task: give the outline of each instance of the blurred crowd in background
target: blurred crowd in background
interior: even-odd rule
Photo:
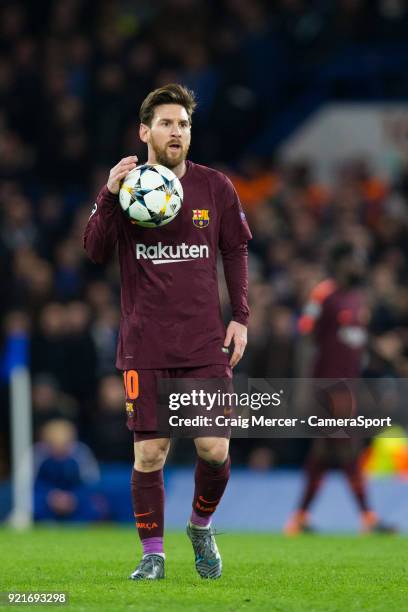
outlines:
[[[192,160],[218,167],[229,175],[241,197],[254,237],[250,244],[250,293],[251,319],[247,350],[238,372],[255,377],[292,377],[299,372],[297,319],[312,287],[326,275],[327,250],[338,239],[350,239],[370,265],[366,281],[371,311],[370,333],[365,370],[371,374],[408,377],[407,326],[408,321],[407,248],[408,163],[387,180],[375,175],[367,159],[347,159],[333,171],[331,182],[321,184],[309,159],[285,165],[271,152],[261,155],[251,146],[266,123],[279,119],[280,110],[306,91],[328,57],[335,57],[344,46],[358,44],[397,45],[403,42],[408,27],[408,6],[404,0],[278,0],[271,2],[256,0],[141,0],[137,1],[39,0],[34,3],[3,2],[0,11],[0,274],[2,345],[9,333],[22,330],[30,333],[35,439],[40,440],[42,428],[53,418],[69,421],[101,462],[132,461],[132,437],[126,429],[122,381],[114,366],[119,313],[119,277],[116,262],[103,268],[88,261],[82,247],[82,234],[98,190],[106,181],[109,169],[122,157],[135,152],[142,161],[146,155],[137,137],[139,104],[151,89],[174,80],[195,89],[199,105],[193,121]],[[303,458],[304,441],[270,442],[265,459],[260,441],[248,448],[236,441],[232,446],[236,461],[244,464],[295,465]],[[338,84],[337,96],[368,94],[378,96],[408,95],[408,80],[364,74]],[[0,477],[8,474],[7,384],[3,378],[1,390]],[[180,443],[172,454],[175,462],[189,460],[185,445]],[[222,304],[228,319],[228,298],[224,284],[220,289]]]

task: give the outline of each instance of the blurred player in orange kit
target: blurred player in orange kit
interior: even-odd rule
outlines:
[[[344,242],[334,246],[330,253],[331,277],[319,283],[312,291],[298,325],[301,335],[312,334],[316,345],[316,353],[312,374],[313,378],[359,378],[361,374],[363,353],[366,343],[368,318],[368,309],[362,283],[365,271],[364,259],[358,255],[352,244]],[[361,447],[358,439],[315,438],[312,442],[305,464],[305,486],[297,509],[287,522],[284,530],[286,534],[291,535],[311,531],[309,509],[319,490],[326,472],[329,468],[337,468],[342,470],[347,479],[350,489],[359,509],[362,532],[389,532],[394,530],[382,523],[369,506],[366,487],[358,460]],[[343,398],[338,396],[339,401],[344,405]]]

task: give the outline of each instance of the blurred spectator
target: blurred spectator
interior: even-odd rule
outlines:
[[[229,174],[243,205],[248,212],[259,206],[272,197],[279,191],[280,183],[277,173],[273,172],[268,161],[261,158],[252,157],[244,159],[241,163],[241,173],[238,175]]]
[[[97,361],[96,368],[98,377],[111,373],[115,370],[115,363],[119,321],[119,315],[118,308],[111,306],[107,306],[100,310],[92,325],[91,334],[97,353]]]
[[[56,255],[55,259],[56,266],[55,287],[58,298],[64,300],[74,298],[80,294],[82,286],[82,280],[81,267],[82,253],[80,249],[80,244],[74,240],[69,238],[60,242],[56,249]]]
[[[67,304],[66,309],[67,332],[66,343],[65,365],[66,371],[66,390],[73,395],[79,401],[83,408],[94,396],[95,391],[96,377],[97,358],[95,346],[90,331],[91,315],[89,306],[81,301],[72,301]]]
[[[53,375],[59,382],[64,391],[67,385],[66,376],[66,363],[67,343],[66,334],[67,326],[65,309],[63,305],[55,302],[51,302],[44,306],[39,315],[39,326],[33,336],[31,361],[33,373],[48,373]]]
[[[402,330],[396,329],[381,332],[372,337],[368,361],[365,370],[365,376],[370,377],[397,377],[406,378],[408,373],[408,346],[406,334],[402,333]]]
[[[268,316],[263,327],[263,341],[259,344],[257,349],[252,356],[250,375],[254,377],[263,378],[290,378],[295,375],[295,323],[292,311],[288,308],[283,306],[274,306],[269,311]]]
[[[32,216],[32,210],[29,201],[20,193],[16,192],[9,195],[4,202],[3,207],[4,216],[1,231],[1,239],[6,248],[11,252],[20,247],[36,246],[38,230],[34,224]]]
[[[37,374],[33,380],[32,393],[33,423],[34,421],[34,437],[38,440],[43,425],[52,420],[57,419],[68,419],[72,422],[76,422],[78,418],[79,412],[78,405],[72,397],[61,393],[57,380],[52,376],[48,374]]]
[[[34,518],[38,521],[94,521],[101,520],[107,517],[107,505],[103,497],[95,491],[95,486],[99,478],[99,468],[94,456],[88,447],[77,440],[77,435],[74,425],[67,421],[61,419],[48,422],[41,430],[40,441],[35,447],[35,485]]]
[[[80,404],[88,402],[93,395],[96,375],[96,349],[89,330],[90,322],[90,309],[84,302],[73,301],[65,305],[56,302],[47,304],[40,313],[39,328],[32,341],[32,369],[34,373],[50,373],[58,380],[63,391],[73,395]]]
[[[110,375],[102,378],[99,383],[98,387],[96,404],[92,416],[90,431],[91,446],[100,460],[105,462],[114,461],[124,461],[130,463],[132,460],[132,447],[131,440],[132,436],[126,427],[126,415],[123,382],[117,375]]]

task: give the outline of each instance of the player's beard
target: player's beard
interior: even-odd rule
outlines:
[[[168,153],[168,143],[164,147],[160,147],[155,141],[153,137],[150,138],[150,144],[154,151],[157,163],[162,165],[171,169],[177,166],[181,163],[186,159],[189,148],[189,144],[184,145],[180,142],[180,147],[177,155],[174,154],[170,155]]]

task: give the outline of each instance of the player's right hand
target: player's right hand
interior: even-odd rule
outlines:
[[[137,156],[130,156],[125,158],[124,158],[115,166],[110,170],[110,172],[107,184],[108,190],[113,194],[118,194],[120,189],[120,185],[121,181],[125,178],[128,173],[136,167],[138,159]]]

